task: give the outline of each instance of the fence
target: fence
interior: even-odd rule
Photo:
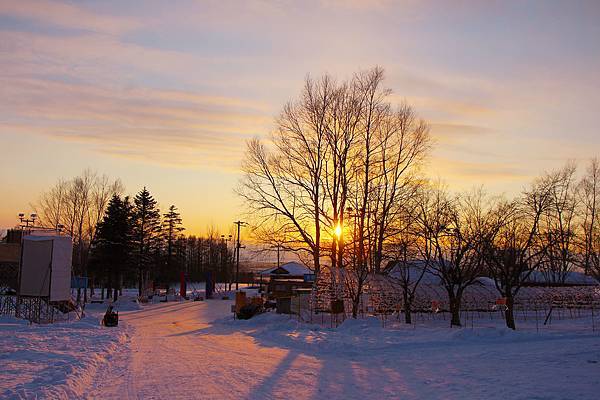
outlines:
[[[538,330],[549,327],[558,321],[576,320],[586,329],[596,331],[600,324],[600,286],[572,286],[570,287],[522,287],[516,296],[513,310],[515,319]],[[341,292],[333,287],[331,281],[323,280],[316,284],[313,293],[293,301],[291,310],[295,317],[304,322],[332,327],[337,326],[352,314],[352,300],[346,291]],[[404,312],[402,289],[399,284],[383,276],[376,276],[370,278],[360,299],[357,312],[359,317],[374,316],[381,318],[383,325],[401,319]],[[466,289],[463,295],[460,314],[464,326],[482,325],[488,320],[504,319],[505,306],[499,298],[499,293],[489,280],[483,280]],[[449,307],[447,294],[443,286],[422,283],[418,286],[411,309],[414,323],[433,324],[449,320]],[[335,300],[343,300],[343,308],[340,313],[332,312],[332,305]]]

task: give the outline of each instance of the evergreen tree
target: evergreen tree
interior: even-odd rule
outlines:
[[[117,298],[117,289],[119,289],[124,276],[130,272],[131,262],[131,218],[132,208],[128,198],[121,199],[118,195],[114,194],[110,200],[102,220],[97,224],[96,237],[92,253],[91,262],[91,266],[96,276],[104,286],[114,290],[113,296],[115,301]]]
[[[182,225],[182,220],[179,213],[174,205],[171,205],[167,213],[164,214],[163,225],[163,235],[166,246],[166,269],[162,279],[169,280],[176,276],[176,272],[181,266],[181,251],[179,248],[182,244],[178,239],[185,228]]]
[[[160,252],[161,216],[156,201],[152,196],[145,186],[134,198],[133,221],[133,239],[135,251],[136,262],[138,270],[138,292],[141,297],[143,289],[148,279],[153,266],[156,266],[157,256]]]

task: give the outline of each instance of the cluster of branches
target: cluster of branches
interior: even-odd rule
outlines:
[[[536,270],[550,282],[564,283],[569,271],[578,268],[599,276],[600,232],[597,208],[600,189],[598,160],[591,162],[583,178],[578,179],[573,163],[537,178],[517,199],[509,200],[489,196],[482,190],[456,195],[419,177],[419,169],[430,148],[428,127],[406,103],[394,108],[390,102],[390,91],[382,88],[383,72],[379,67],[357,74],[350,80],[339,83],[327,75],[318,80],[308,78],[298,99],[285,105],[268,143],[256,139],[249,142],[243,166],[244,176],[238,191],[248,206],[261,240],[278,247],[308,255],[317,277],[327,271],[336,290],[343,290],[352,302],[353,316],[356,316],[365,284],[370,275],[381,272],[385,261],[399,266],[407,323],[417,287],[427,272],[437,276],[447,292],[453,325],[460,325],[460,311],[463,293],[483,275],[493,278],[500,295],[507,300],[507,325],[514,328],[513,306],[515,295]]]
[[[41,194],[37,202],[32,206],[38,215],[40,224],[45,227],[55,229],[62,229],[73,238],[74,244],[73,265],[76,273],[86,275],[91,243],[96,239],[97,225],[102,218],[109,201],[113,195],[122,193],[124,189],[120,179],[111,179],[105,175],[99,175],[95,172],[88,169],[78,176],[65,180],[61,179],[49,190]]]
[[[270,230],[278,235],[278,246],[307,253],[318,279],[325,267],[335,288],[344,288],[351,296],[355,315],[369,271],[381,271],[384,244],[395,231],[394,221],[403,211],[404,203],[418,185],[417,172],[429,149],[429,128],[425,122],[417,118],[412,108],[405,103],[395,108],[390,101],[391,91],[383,87],[384,70],[377,67],[357,74],[347,81],[337,82],[327,74],[317,81],[307,77],[300,98],[285,105],[268,144],[256,139],[249,142],[243,168],[245,174],[238,192],[245,200],[257,225],[276,226]],[[349,235],[347,227],[349,220],[353,228]]]

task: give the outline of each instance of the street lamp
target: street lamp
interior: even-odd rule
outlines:
[[[238,226],[237,227],[237,233],[236,254],[236,292],[239,288],[239,273],[240,253],[240,248],[241,248],[245,247],[240,244],[240,230],[242,225],[246,225],[246,222],[238,220],[233,223]]]
[[[21,224],[21,228],[29,228],[31,223],[31,227],[33,227],[37,218],[37,214],[35,213],[31,213],[29,217],[30,218],[25,218],[25,214],[23,213],[19,213],[18,216]]]
[[[227,253],[228,247],[227,243],[232,240],[232,235],[228,235],[226,238],[225,235],[221,235],[221,238],[225,246],[224,250],[225,252],[225,257],[223,257],[223,254],[221,255],[222,259],[222,264],[225,268],[225,264],[223,260],[225,258],[226,260],[227,256]],[[228,282],[229,290],[231,290],[232,282],[231,276],[231,272],[229,267],[227,267],[226,273]]]

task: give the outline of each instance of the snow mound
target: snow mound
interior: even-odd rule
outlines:
[[[233,330],[238,330],[253,337],[261,343],[269,346],[290,348],[309,353],[342,353],[351,356],[357,352],[372,351],[386,351],[400,348],[417,347],[426,348],[432,346],[461,345],[497,343],[510,343],[525,342],[535,338],[540,339],[539,335],[531,332],[515,331],[502,326],[483,326],[473,329],[469,327],[453,328],[446,326],[421,326],[417,329],[413,326],[394,321],[388,321],[384,327],[381,319],[374,317],[359,319],[347,319],[336,328],[301,322],[295,317],[273,313],[265,313],[248,320],[234,320],[230,317],[220,319],[212,322],[216,325]]]

